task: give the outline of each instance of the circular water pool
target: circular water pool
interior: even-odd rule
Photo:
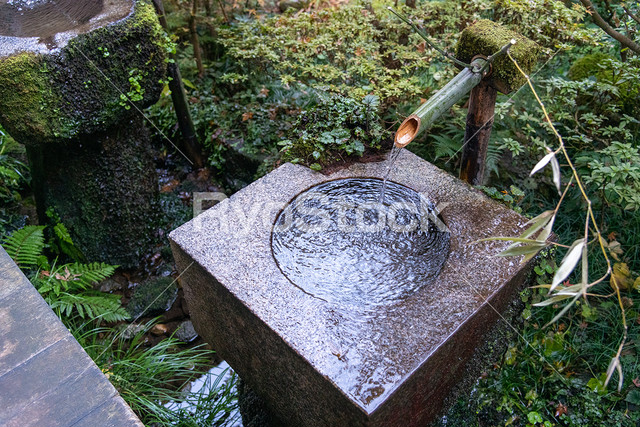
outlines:
[[[387,183],[383,203],[380,197],[383,181],[378,179],[351,178],[330,181],[317,185],[298,195],[280,212],[274,225],[271,244],[274,258],[283,274],[295,285],[309,294],[329,302],[367,307],[394,304],[421,288],[432,283],[440,271],[449,253],[450,234],[431,203],[422,195],[407,187],[391,182]]]
[[[61,32],[67,31],[87,22],[92,18],[102,12],[104,5],[102,0],[9,0],[0,3],[0,14],[2,18],[0,22],[0,35],[16,37],[40,37],[45,38]]]

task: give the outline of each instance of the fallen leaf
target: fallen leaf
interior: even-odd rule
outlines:
[[[632,381],[635,386],[639,388],[640,388],[640,378],[638,377],[637,377],[632,380]]]
[[[630,272],[629,268],[626,263],[615,263],[613,266],[613,271],[610,278],[610,286],[615,290],[629,290],[632,285],[633,287],[633,282],[630,276]]]
[[[568,413],[568,409],[567,406],[561,403],[559,403],[556,408],[555,413],[555,417],[559,417]]]
[[[242,121],[247,121],[253,118],[253,112],[244,112],[242,116]]]

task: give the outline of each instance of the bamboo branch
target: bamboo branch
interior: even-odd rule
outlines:
[[[598,12],[591,0],[579,0],[583,5],[591,16],[594,23],[623,46],[637,54],[640,55],[640,46],[628,37],[615,30],[612,26],[607,23]]]

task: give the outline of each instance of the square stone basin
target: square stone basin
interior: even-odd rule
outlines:
[[[272,253],[271,242],[273,226],[277,216],[297,194],[328,180],[358,177],[381,178],[388,170],[388,162],[356,164],[327,176],[299,165],[285,164],[172,232],[170,240],[195,328],[264,400],[269,409],[288,426],[424,426],[441,412],[443,403],[452,387],[459,381],[473,352],[520,289],[529,268],[518,258],[503,258],[494,256],[508,246],[507,242],[473,242],[491,236],[515,236],[523,231],[527,219],[493,201],[463,182],[403,149],[394,166],[390,180],[419,192],[439,208],[440,216],[450,231],[450,251],[437,277],[403,297],[388,304],[377,304],[368,310],[316,297],[290,282],[281,271]]]

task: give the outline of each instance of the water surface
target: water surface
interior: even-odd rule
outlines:
[[[276,219],[272,236],[272,250],[279,268],[290,281],[304,291],[327,302],[370,308],[397,303],[417,290],[432,283],[446,260],[449,250],[449,232],[439,218],[432,204],[423,196],[407,187],[387,180],[384,202],[380,203],[380,192],[384,184],[382,180],[353,178],[330,181],[315,186],[295,197]]]

